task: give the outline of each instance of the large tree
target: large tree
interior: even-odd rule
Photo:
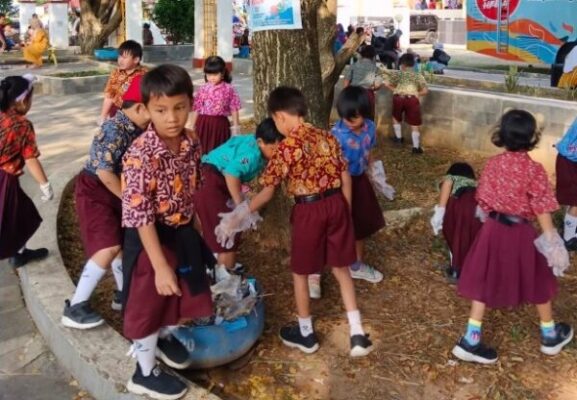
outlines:
[[[308,118],[310,122],[320,127],[327,128],[334,95],[334,87],[348,61],[360,44],[363,38],[353,34],[337,54],[333,54],[333,44],[336,33],[336,20],[337,0],[301,0],[303,30],[275,30],[256,32],[253,39],[254,81],[254,94],[255,114],[257,121],[266,115],[266,99],[270,91],[280,84],[297,87],[304,92],[308,100],[310,112]]]
[[[106,42],[109,36],[119,27],[123,17],[120,5],[120,0],[83,0],[80,2],[81,10],[81,20],[79,38],[81,50],[83,54],[92,54],[94,49],[101,48]]]

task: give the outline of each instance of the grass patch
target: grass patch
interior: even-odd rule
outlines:
[[[84,77],[99,76],[107,75],[111,72],[110,71],[104,70],[90,70],[86,71],[67,72],[52,74],[50,75],[51,77],[66,78]]]

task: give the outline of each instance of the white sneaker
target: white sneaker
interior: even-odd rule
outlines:
[[[365,280],[372,283],[377,283],[383,280],[383,274],[377,270],[370,266],[364,263],[360,263],[360,267],[356,270],[349,268],[351,275],[352,279],[360,279]]]
[[[310,274],[312,275],[308,275],[308,280],[309,294],[310,298],[315,299],[320,299],[321,297],[321,288],[320,284],[321,276],[320,274]]]

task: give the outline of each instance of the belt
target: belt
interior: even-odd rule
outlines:
[[[296,204],[304,204],[316,202],[333,195],[341,192],[341,188],[332,188],[334,189],[329,189],[321,193],[299,196],[295,196],[294,199]]]
[[[412,95],[408,95],[398,94],[394,94],[394,96],[404,98],[411,98],[416,97],[418,96]]]
[[[527,223],[528,223],[528,220],[524,218],[517,216],[500,213],[493,211],[489,213],[489,217],[503,224],[508,226],[512,226],[516,224]]]

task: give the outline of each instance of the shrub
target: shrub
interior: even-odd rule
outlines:
[[[194,0],[158,0],[153,11],[153,19],[158,26],[164,30],[170,41],[174,44],[188,42],[192,42],[194,34]]]

